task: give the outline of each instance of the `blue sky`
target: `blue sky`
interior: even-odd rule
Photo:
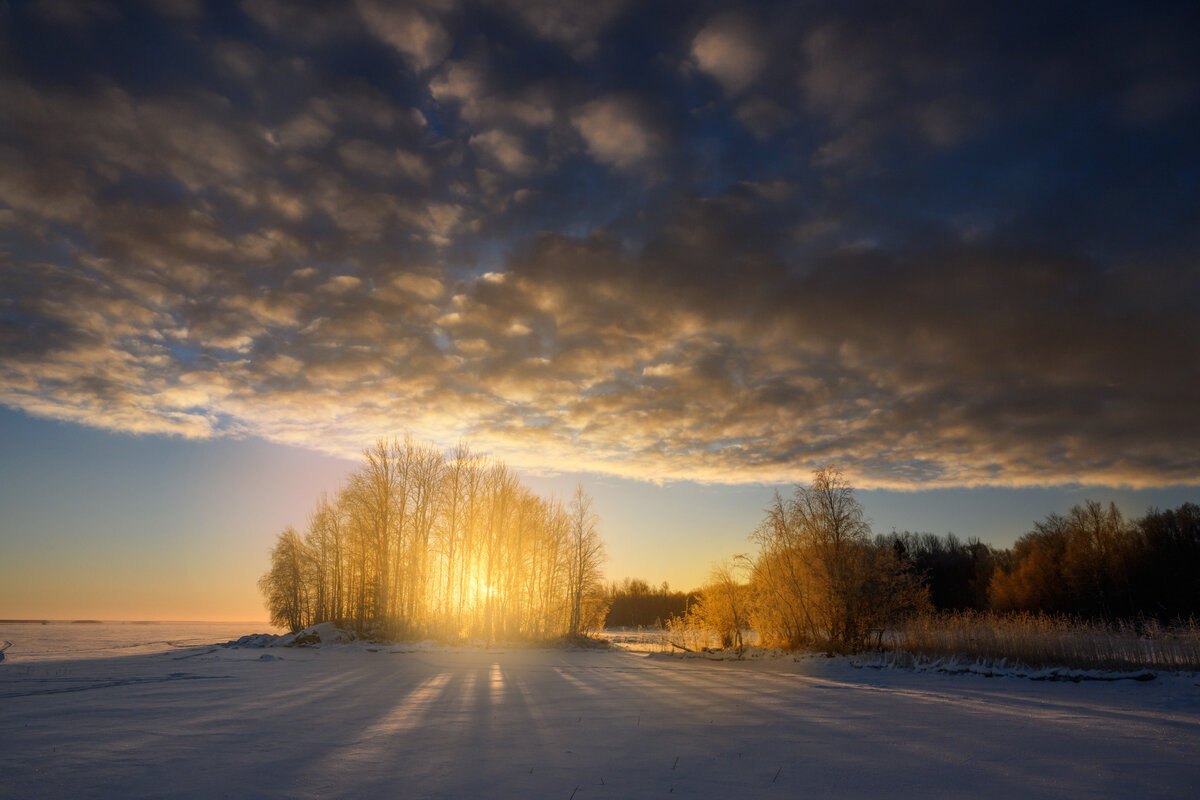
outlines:
[[[1183,501],[1200,481],[1200,324],[1194,311],[1200,291],[1200,159],[1200,17],[1194,3],[996,4],[435,0],[388,3],[43,0],[0,7],[0,384],[7,491],[0,545],[24,562],[22,596],[97,595],[87,566],[108,551],[112,584],[132,597],[161,597],[132,576],[186,574],[201,616],[246,616],[205,595],[203,575],[220,572],[248,606],[270,536],[303,516],[372,440],[409,433],[444,447],[461,440],[508,463],[545,493],[584,479],[606,519],[615,573],[694,583],[714,558],[741,550],[771,491],[835,462],[860,489],[876,529],[951,530],[1004,545],[1036,519],[1086,497],[1119,500],[1130,513]],[[60,501],[35,477],[74,476]]]

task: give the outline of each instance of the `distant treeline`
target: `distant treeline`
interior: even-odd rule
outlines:
[[[1200,506],[1188,502],[1173,510],[1152,510],[1138,520],[1125,520],[1115,505],[1089,501],[1072,508],[1066,515],[1052,514],[1018,539],[1011,549],[995,549],[976,540],[959,541],[956,537],[906,533],[877,537],[881,546],[890,546],[929,586],[931,604],[940,611],[975,610],[1042,612],[1109,621],[1154,618],[1166,623],[1200,614]]]
[[[271,568],[260,580],[273,623],[293,631],[324,620],[362,632],[397,637],[433,636],[443,638],[551,638],[576,635],[602,623],[604,612],[600,567],[604,556],[591,499],[580,485],[568,503],[540,498],[520,483],[517,474],[502,463],[472,453],[463,444],[446,453],[408,438],[401,442],[379,442],[364,452],[364,462],[333,498],[321,497],[303,533],[287,527],[279,536],[271,554]]]
[[[672,591],[666,582],[654,588],[644,580],[625,578],[622,582],[610,584],[607,595],[609,606],[605,622],[605,627],[646,627],[662,625],[672,618],[683,615],[687,609],[689,594],[684,592]]]
[[[999,610],[1035,610],[1058,611],[1086,617],[1112,619],[1146,616],[1166,621],[1200,614],[1200,507],[1189,502],[1172,511],[1153,510],[1134,522],[1124,520],[1115,505],[1104,507],[1094,501],[1073,508],[1065,517],[1053,513],[1015,543],[1010,561],[999,565],[991,586],[992,606]]]

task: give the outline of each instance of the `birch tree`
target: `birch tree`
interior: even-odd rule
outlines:
[[[592,498],[584,491],[582,483],[579,483],[570,503],[569,510],[570,534],[569,542],[568,593],[570,605],[568,636],[576,637],[581,634],[585,620],[586,600],[601,590],[602,573],[601,568],[605,558],[604,545],[598,530],[599,519],[592,507]]]

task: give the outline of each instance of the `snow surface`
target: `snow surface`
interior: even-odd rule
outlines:
[[[179,648],[227,640],[266,626],[260,623],[234,622],[73,622],[69,621],[23,622],[0,621],[0,640],[11,640],[12,646],[6,653],[9,663],[39,660],[72,660],[82,658],[120,657],[161,652]]]
[[[687,797],[1194,797],[1200,784],[1200,677],[1175,675],[1148,681],[1057,683],[1010,677],[857,668],[846,659],[767,657],[735,662],[623,651],[375,645],[360,642],[316,647],[184,647],[123,657],[9,661],[0,664],[0,796],[17,798],[258,797],[637,798],[672,794]]]

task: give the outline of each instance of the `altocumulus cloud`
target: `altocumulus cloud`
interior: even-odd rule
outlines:
[[[1200,342],[1197,191],[1200,96],[1196,12],[1184,3],[1083,18],[1041,8],[951,9],[935,4],[701,4],[438,2],[283,3],[251,0],[232,11],[203,3],[111,5],[60,1],[1,11],[0,134],[0,403],[32,414],[119,431],[192,437],[255,436],[343,454],[405,429],[447,443],[463,437],[520,468],[586,470],[654,480],[785,481],[835,460],[862,486],[902,487],[1084,483],[1143,486],[1200,482]]]

